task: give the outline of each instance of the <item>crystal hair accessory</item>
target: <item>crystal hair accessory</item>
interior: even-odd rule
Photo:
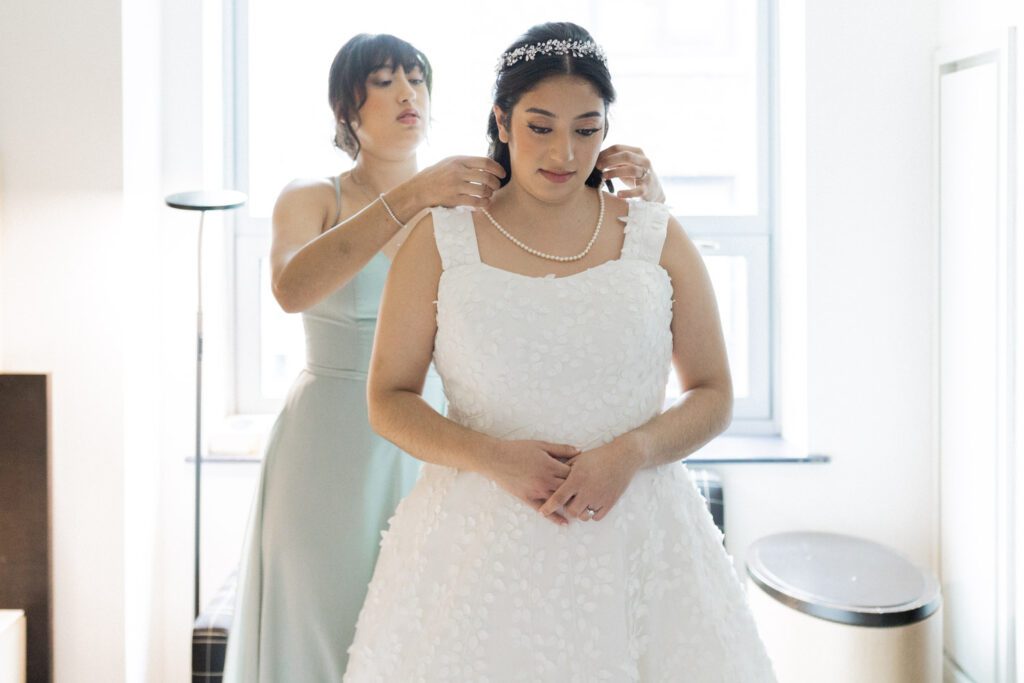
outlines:
[[[504,53],[500,57],[496,66],[496,71],[498,72],[519,62],[532,60],[538,55],[570,55],[577,58],[589,57],[606,64],[607,59],[604,50],[598,45],[592,41],[550,39],[543,42],[522,46]]]

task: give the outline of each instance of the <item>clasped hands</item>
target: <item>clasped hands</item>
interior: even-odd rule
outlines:
[[[536,440],[501,441],[486,475],[507,491],[529,505],[553,523],[566,526],[572,519],[601,521],[620,498],[641,466],[640,451],[626,438],[621,438],[587,451],[581,451],[573,446]]]

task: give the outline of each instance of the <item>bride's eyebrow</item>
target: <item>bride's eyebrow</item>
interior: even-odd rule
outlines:
[[[531,107],[526,110],[527,113],[534,113],[553,118],[558,118],[557,115],[549,111],[535,107]],[[603,116],[602,112],[592,111],[577,116],[574,118],[579,119],[597,117]]]

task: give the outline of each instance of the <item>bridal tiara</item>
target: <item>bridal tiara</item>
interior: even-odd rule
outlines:
[[[543,42],[522,46],[504,53],[500,56],[495,70],[498,72],[519,62],[532,60],[538,55],[570,55],[577,58],[589,57],[604,63],[608,62],[603,49],[592,41],[550,39]]]

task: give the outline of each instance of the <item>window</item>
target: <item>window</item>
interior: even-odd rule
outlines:
[[[619,97],[610,114],[609,145],[618,142],[641,146],[654,162],[675,214],[702,250],[716,290],[726,334],[737,399],[733,433],[768,433],[776,430],[773,394],[771,79],[773,74],[771,0],[724,0],[714,3],[685,0],[639,1],[628,6],[609,0],[575,0],[560,3],[558,17],[584,25],[605,48]],[[485,126],[496,59],[502,49],[533,24],[552,19],[549,2],[520,0],[513,16],[499,17],[503,10],[482,14],[478,3],[443,1],[405,5],[402,12],[381,13],[375,6],[301,1],[237,0],[233,35],[236,55],[234,79],[236,185],[250,194],[249,206],[236,222],[236,406],[239,412],[273,412],[303,360],[299,315],[283,315],[271,298],[265,262],[270,232],[269,214],[279,190],[294,177],[336,174],[349,166],[349,159],[330,145],[335,130],[326,99],[328,68],[338,48],[355,32],[390,32],[412,42],[430,57],[435,71],[430,140],[419,156],[422,166],[452,154],[485,154]]]

